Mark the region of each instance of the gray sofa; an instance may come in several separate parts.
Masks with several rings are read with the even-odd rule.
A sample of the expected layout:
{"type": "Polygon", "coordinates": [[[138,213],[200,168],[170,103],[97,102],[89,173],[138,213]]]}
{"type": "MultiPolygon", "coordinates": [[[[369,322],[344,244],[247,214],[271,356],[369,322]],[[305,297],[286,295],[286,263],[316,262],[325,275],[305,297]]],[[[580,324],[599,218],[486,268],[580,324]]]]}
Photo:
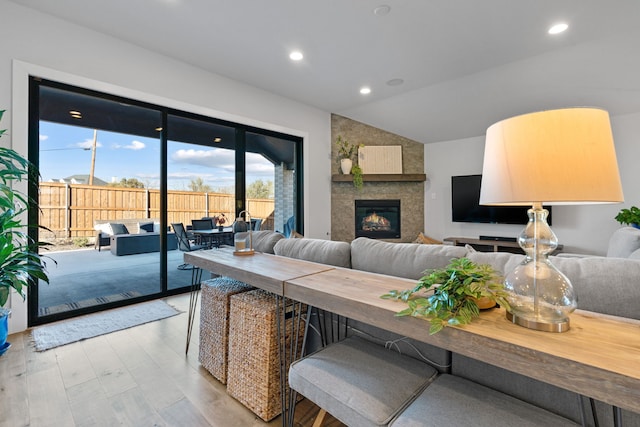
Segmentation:
{"type": "MultiPolygon", "coordinates": [[[[498,406],[510,401],[510,407],[519,408],[519,402],[525,402],[555,416],[560,415],[562,422],[546,424],[553,425],[581,423],[583,416],[579,402],[580,396],[572,392],[456,354],[449,359],[447,352],[436,347],[410,340],[399,340],[399,336],[362,323],[350,321],[350,333],[382,345],[391,342],[398,346],[401,352],[423,361],[428,360],[437,370],[452,378],[438,383],[452,382],[452,386],[447,390],[455,390],[457,380],[465,380],[457,387],[485,393],[498,406]]],[[[478,263],[490,264],[500,272],[508,271],[522,260],[524,256],[507,253],[483,253],[456,246],[392,243],[364,238],[358,238],[351,243],[309,239],[282,239],[275,244],[274,254],[418,280],[426,269],[445,267],[452,258],[465,256],[478,263]]],[[[565,258],[552,256],[552,261],[572,282],[578,296],[578,308],[608,314],[636,319],[640,319],[640,260],[610,257],[565,258]]],[[[596,402],[599,426],[612,426],[612,407],[601,402],[596,402]]],[[[640,427],[640,408],[638,412],[622,411],[622,419],[625,426],[640,427]]],[[[491,425],[513,425],[509,419],[496,419],[497,415],[491,417],[491,425]]],[[[595,425],[585,398],[587,408],[585,426],[595,425]]],[[[406,424],[398,420],[391,425],[431,425],[424,421],[414,424],[406,424]]],[[[469,425],[487,425],[480,415],[475,424],[468,419],[469,425]]],[[[427,421],[429,414],[425,403],[423,417],[427,421]]],[[[628,253],[636,253],[636,249],[629,252],[629,239],[625,239],[628,253]]],[[[424,403],[419,399],[416,404],[424,403]]]]}

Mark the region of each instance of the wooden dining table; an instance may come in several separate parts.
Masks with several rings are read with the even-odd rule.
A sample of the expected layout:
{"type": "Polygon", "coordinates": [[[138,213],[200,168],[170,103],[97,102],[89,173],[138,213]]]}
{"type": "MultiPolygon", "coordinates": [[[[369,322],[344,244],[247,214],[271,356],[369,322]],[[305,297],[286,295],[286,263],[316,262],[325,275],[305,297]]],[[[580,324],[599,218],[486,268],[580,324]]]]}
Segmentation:
{"type": "Polygon", "coordinates": [[[185,253],[185,261],[200,268],[229,276],[259,288],[275,293],[284,299],[306,304],[373,325],[429,344],[599,400],[619,408],[640,413],[640,321],[578,310],[571,315],[571,329],[563,333],[540,332],[515,325],[507,320],[503,309],[484,310],[478,319],[467,325],[447,328],[434,335],[429,335],[429,325],[425,320],[412,317],[398,317],[394,314],[403,309],[403,304],[392,300],[380,299],[381,295],[393,289],[406,289],[415,286],[414,280],[349,269],[338,268],[316,263],[261,253],[247,257],[233,256],[231,250],[222,249],[218,251],[200,251],[185,253]]]}

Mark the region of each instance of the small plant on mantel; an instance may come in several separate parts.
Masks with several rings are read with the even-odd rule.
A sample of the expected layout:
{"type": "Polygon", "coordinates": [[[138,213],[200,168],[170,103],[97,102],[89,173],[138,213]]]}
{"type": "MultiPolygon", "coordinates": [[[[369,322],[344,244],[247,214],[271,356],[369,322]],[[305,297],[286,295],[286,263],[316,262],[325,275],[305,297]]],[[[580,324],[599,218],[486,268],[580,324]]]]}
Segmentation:
{"type": "Polygon", "coordinates": [[[336,140],[336,144],[338,152],[338,160],[345,159],[349,159],[353,160],[353,157],[357,152],[359,145],[351,143],[346,139],[339,135],[336,140]]]}
{"type": "Polygon", "coordinates": [[[445,268],[427,270],[414,289],[401,290],[393,290],[380,297],[386,299],[394,299],[408,303],[408,308],[398,312],[396,316],[411,316],[427,318],[430,322],[429,334],[434,334],[440,331],[446,326],[456,326],[470,323],[473,319],[479,316],[481,308],[490,308],[497,303],[508,310],[507,293],[504,289],[501,278],[490,265],[486,264],[479,265],[466,258],[453,259],[445,268]]]}

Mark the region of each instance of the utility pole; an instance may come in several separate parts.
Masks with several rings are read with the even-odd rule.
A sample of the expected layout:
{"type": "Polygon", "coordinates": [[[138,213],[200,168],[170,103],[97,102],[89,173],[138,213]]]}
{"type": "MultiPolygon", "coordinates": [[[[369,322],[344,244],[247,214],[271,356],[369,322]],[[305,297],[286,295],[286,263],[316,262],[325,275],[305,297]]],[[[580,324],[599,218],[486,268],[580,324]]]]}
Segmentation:
{"type": "Polygon", "coordinates": [[[89,185],[93,185],[95,166],[96,153],[97,141],[97,129],[94,129],[93,141],[92,148],[92,156],[90,173],[89,178],[89,185]]]}

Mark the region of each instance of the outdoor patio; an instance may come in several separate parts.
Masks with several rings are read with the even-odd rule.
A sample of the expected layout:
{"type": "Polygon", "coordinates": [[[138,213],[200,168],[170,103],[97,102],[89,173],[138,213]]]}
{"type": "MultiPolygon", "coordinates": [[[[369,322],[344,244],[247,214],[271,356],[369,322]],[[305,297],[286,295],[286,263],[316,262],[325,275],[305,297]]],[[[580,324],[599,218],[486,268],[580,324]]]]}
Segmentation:
{"type": "MultiPolygon", "coordinates": [[[[40,315],[45,315],[130,298],[157,293],[160,289],[160,256],[159,252],[122,256],[114,256],[108,249],[100,251],[93,249],[78,249],[47,253],[47,267],[50,280],[50,285],[41,285],[39,289],[39,299],[40,315]]],[[[179,270],[178,266],[183,263],[183,252],[178,250],[168,251],[168,288],[173,289],[191,285],[191,270],[179,270]]]]}

